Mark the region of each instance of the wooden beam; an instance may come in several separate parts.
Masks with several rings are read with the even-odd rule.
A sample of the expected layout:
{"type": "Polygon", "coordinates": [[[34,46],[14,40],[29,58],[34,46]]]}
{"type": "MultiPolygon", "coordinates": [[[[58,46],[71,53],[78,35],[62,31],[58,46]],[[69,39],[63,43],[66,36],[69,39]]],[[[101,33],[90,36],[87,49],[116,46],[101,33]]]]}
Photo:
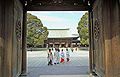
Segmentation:
{"type": "Polygon", "coordinates": [[[54,6],[37,6],[39,5],[29,6],[29,5],[26,7],[28,11],[87,11],[88,10],[88,6],[78,5],[80,6],[56,6],[58,5],[54,6]]]}
{"type": "MultiPolygon", "coordinates": [[[[52,2],[52,5],[57,4],[65,4],[63,3],[68,4],[75,4],[73,3],[82,4],[88,4],[88,0],[83,0],[85,1],[81,0],[27,0],[28,4],[34,4],[41,3],[47,5],[51,4],[52,2]]],[[[23,1],[24,1],[25,0],[23,0],[23,1]]]]}

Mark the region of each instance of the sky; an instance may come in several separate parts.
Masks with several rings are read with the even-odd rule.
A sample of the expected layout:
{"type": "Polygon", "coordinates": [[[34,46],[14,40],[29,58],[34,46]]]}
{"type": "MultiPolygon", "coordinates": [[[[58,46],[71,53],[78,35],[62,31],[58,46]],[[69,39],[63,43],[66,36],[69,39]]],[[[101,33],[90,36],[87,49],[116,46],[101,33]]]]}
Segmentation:
{"type": "Polygon", "coordinates": [[[45,26],[49,29],[62,29],[69,28],[71,33],[73,34],[77,34],[77,29],[78,23],[83,15],[86,14],[84,13],[88,11],[28,11],[28,13],[32,13],[30,14],[37,16],[42,22],[44,26],[45,26]]]}

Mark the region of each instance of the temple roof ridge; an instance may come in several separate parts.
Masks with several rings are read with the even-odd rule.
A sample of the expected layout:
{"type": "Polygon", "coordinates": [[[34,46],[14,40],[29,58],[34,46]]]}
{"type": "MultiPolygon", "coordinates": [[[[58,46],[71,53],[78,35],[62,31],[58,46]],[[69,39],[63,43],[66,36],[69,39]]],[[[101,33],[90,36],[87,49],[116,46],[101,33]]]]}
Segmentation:
{"type": "Polygon", "coordinates": [[[48,30],[69,30],[71,28],[48,28],[48,30]]]}

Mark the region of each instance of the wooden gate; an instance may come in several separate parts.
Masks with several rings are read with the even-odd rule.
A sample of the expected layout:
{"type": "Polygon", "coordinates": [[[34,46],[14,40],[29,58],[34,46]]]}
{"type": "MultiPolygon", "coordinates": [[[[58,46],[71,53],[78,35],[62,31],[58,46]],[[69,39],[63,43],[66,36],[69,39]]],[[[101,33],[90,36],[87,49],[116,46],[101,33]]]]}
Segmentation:
{"type": "Polygon", "coordinates": [[[14,30],[13,41],[14,39],[13,44],[14,48],[12,49],[14,49],[13,58],[13,68],[14,66],[13,71],[13,77],[17,76],[15,75],[19,76],[21,74],[22,62],[22,31],[23,17],[23,8],[21,2],[18,0],[14,0],[14,30]]]}
{"type": "Polygon", "coordinates": [[[0,77],[17,77],[21,74],[22,58],[22,32],[23,16],[23,6],[19,0],[0,0],[0,77]]]}
{"type": "Polygon", "coordinates": [[[109,0],[111,1],[103,0],[97,0],[93,3],[92,8],[92,9],[89,14],[90,20],[90,52],[90,66],[91,72],[97,73],[96,74],[100,77],[120,77],[120,51],[120,25],[119,21],[120,22],[119,4],[118,0],[109,0]]]}
{"type": "Polygon", "coordinates": [[[103,32],[104,29],[102,23],[103,25],[102,20],[102,1],[98,0],[94,3],[93,10],[93,37],[94,35],[93,39],[94,43],[93,42],[94,46],[93,52],[95,53],[93,53],[94,59],[94,72],[97,72],[95,73],[100,74],[100,76],[104,77],[105,73],[104,64],[105,61],[104,60],[105,55],[104,57],[104,30],[103,32]]]}

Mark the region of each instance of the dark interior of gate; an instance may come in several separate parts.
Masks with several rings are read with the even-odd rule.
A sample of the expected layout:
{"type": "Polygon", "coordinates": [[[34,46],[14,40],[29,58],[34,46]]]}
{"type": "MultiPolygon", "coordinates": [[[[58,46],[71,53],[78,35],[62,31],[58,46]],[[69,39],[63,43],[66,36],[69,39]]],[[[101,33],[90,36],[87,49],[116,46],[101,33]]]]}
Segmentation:
{"type": "Polygon", "coordinates": [[[89,20],[90,48],[90,54],[89,52],[90,58],[90,69],[91,73],[95,73],[100,77],[120,77],[120,0],[0,0],[0,77],[17,77],[21,74],[27,72],[26,69],[26,15],[27,11],[89,11],[89,20]]]}
{"type": "Polygon", "coordinates": [[[31,0],[33,1],[28,1],[27,10],[30,11],[28,10],[32,11],[30,10],[35,11],[81,11],[88,10],[88,0],[31,0]]]}

